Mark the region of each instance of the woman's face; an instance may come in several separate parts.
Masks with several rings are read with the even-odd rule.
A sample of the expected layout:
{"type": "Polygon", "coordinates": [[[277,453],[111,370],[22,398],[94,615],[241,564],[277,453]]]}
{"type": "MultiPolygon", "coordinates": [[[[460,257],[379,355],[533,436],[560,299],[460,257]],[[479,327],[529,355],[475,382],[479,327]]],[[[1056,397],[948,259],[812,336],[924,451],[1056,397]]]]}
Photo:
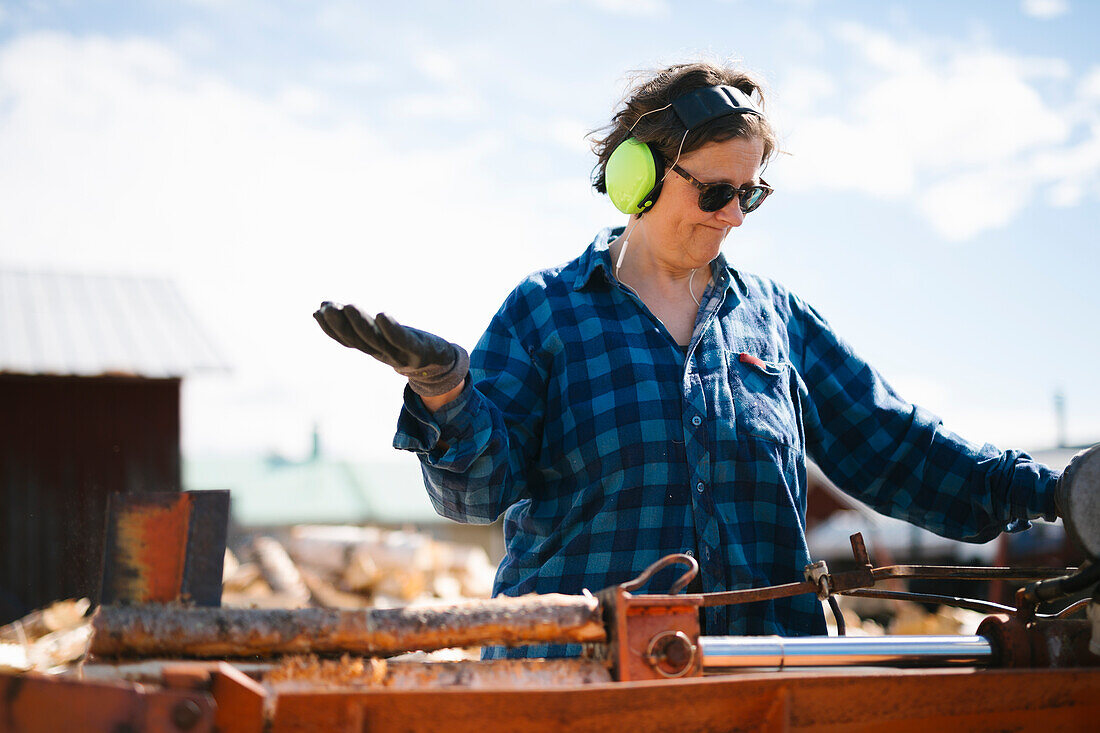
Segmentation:
{"type": "MultiPolygon", "coordinates": [[[[664,180],[660,196],[650,212],[641,218],[640,226],[644,227],[646,240],[668,267],[692,269],[701,267],[717,257],[723,240],[729,229],[740,225],[744,218],[736,198],[719,211],[705,212],[698,207],[699,190],[671,169],[664,180]]],[[[758,169],[763,153],[763,142],[758,138],[735,138],[722,142],[713,142],[680,157],[679,166],[698,180],[707,183],[729,183],[736,187],[758,182],[758,169]]]]}

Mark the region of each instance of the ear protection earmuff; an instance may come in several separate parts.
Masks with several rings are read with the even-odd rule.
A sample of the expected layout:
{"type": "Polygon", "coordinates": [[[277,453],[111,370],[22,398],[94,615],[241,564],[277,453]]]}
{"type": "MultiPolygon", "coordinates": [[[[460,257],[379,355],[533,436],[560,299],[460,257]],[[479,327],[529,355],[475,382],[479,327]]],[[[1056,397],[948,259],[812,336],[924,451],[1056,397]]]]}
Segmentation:
{"type": "Polygon", "coordinates": [[[615,148],[605,165],[605,183],[608,195],[618,210],[627,214],[641,214],[655,202],[659,193],[665,166],[663,157],[657,150],[631,136],[615,148]]]}
{"type": "MultiPolygon", "coordinates": [[[[664,157],[655,149],[633,136],[618,145],[609,157],[604,172],[606,190],[612,202],[621,213],[640,215],[650,209],[658,198],[666,171],[664,157]]],[[[722,85],[698,89],[680,96],[664,107],[643,114],[631,127],[631,132],[643,116],[671,107],[685,129],[680,148],[690,130],[718,117],[735,114],[754,114],[763,117],[749,96],[735,87],[722,85]]]]}

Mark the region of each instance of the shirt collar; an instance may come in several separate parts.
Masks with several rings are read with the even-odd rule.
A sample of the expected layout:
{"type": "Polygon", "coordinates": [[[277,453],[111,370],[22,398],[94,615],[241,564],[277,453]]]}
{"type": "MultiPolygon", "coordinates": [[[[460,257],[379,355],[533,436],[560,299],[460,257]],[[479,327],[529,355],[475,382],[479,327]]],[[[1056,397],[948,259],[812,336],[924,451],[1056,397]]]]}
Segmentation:
{"type": "Polygon", "coordinates": [[[609,244],[622,234],[625,228],[624,226],[606,228],[600,231],[578,261],[578,273],[574,281],[573,287],[575,291],[583,290],[593,283],[610,284],[612,280],[611,273],[612,265],[608,248],[609,244]]]}
{"type": "MultiPolygon", "coordinates": [[[[622,234],[625,228],[624,226],[605,228],[598,233],[593,241],[578,260],[578,273],[574,280],[573,287],[574,291],[582,291],[594,283],[609,285],[612,281],[612,265],[608,245],[622,234]]],[[[743,289],[744,285],[738,272],[729,265],[721,251],[712,263],[712,272],[715,277],[714,293],[735,288],[734,279],[743,289]]]]}

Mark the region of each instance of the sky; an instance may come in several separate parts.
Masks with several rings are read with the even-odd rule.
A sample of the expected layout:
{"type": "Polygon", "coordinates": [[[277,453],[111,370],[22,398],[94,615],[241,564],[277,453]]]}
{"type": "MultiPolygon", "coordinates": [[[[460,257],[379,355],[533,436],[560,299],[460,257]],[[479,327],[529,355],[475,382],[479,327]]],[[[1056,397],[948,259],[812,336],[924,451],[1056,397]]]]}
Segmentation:
{"type": "Polygon", "coordinates": [[[925,407],[966,438],[1007,448],[1039,449],[1056,443],[1054,393],[1065,394],[1069,443],[1100,441],[1097,232],[1100,228],[1100,4],[1076,0],[994,0],[970,2],[581,0],[392,2],[213,0],[122,2],[0,0],[0,267],[171,277],[232,370],[191,376],[183,383],[183,444],[186,455],[260,451],[305,456],[316,423],[327,453],[366,460],[388,458],[404,382],[387,368],[326,338],[310,316],[323,299],[355,304],[472,347],[505,296],[527,273],[578,257],[599,230],[625,218],[589,186],[594,159],[584,135],[608,122],[634,71],[697,58],[736,63],[760,75],[783,152],[766,169],[776,193],[729,236],[723,250],[732,266],[774,278],[809,301],[907,399],[925,407]]]}

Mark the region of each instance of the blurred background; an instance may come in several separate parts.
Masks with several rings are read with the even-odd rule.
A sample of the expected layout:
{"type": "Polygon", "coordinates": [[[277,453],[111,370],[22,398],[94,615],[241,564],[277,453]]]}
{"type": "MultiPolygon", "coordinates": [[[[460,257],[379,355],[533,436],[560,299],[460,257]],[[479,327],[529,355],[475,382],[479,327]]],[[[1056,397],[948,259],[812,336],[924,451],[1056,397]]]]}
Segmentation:
{"type": "MultiPolygon", "coordinates": [[[[472,347],[498,305],[524,274],[577,257],[599,229],[624,220],[589,184],[593,159],[584,136],[607,122],[634,71],[694,58],[733,59],[761,75],[784,151],[765,172],[777,193],[728,238],[723,251],[733,266],[774,278],[807,299],[904,397],[927,408],[967,439],[1054,456],[1100,438],[1097,232],[1100,228],[1100,5],[1075,0],[988,0],[983,2],[567,0],[471,3],[217,0],[110,2],[36,0],[0,3],[0,273],[0,372],[23,375],[125,375],[183,380],[177,408],[167,403],[168,466],[187,488],[233,488],[235,520],[253,527],[312,521],[433,522],[414,457],[390,448],[404,383],[390,370],[325,338],[310,315],[322,300],[349,301],[472,347]],[[129,355],[116,364],[96,356],[109,341],[129,355]]],[[[9,429],[35,411],[7,414],[9,429]]]]}

